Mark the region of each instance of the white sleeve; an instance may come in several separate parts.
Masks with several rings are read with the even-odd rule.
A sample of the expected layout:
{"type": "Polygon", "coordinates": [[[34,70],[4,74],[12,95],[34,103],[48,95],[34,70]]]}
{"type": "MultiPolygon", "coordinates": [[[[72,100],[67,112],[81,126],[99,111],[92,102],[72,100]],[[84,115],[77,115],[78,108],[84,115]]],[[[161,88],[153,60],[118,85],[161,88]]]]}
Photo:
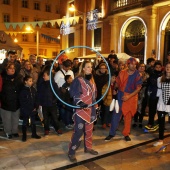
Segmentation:
{"type": "Polygon", "coordinates": [[[160,76],[157,80],[157,88],[158,86],[157,95],[155,96],[160,97],[158,96],[162,95],[161,82],[160,83],[161,79],[161,78],[160,76]]]}
{"type": "Polygon", "coordinates": [[[56,82],[58,86],[59,88],[59,85],[60,75],[59,77],[60,73],[59,71],[55,73],[54,80],[56,82]]]}

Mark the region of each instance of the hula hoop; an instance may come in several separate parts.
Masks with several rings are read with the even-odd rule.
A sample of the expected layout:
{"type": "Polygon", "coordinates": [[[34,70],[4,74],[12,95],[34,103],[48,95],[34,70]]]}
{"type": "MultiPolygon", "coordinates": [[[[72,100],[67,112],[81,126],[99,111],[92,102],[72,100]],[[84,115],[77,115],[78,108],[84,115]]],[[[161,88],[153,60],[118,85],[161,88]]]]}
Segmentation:
{"type": "Polygon", "coordinates": [[[73,48],[86,48],[91,50],[95,52],[100,56],[102,57],[105,62],[107,66],[109,74],[109,79],[107,88],[105,92],[101,97],[100,99],[99,99],[95,102],[89,105],[88,106],[88,107],[92,107],[93,106],[102,100],[107,93],[109,89],[111,79],[111,75],[109,66],[105,58],[97,51],[87,46],[73,46],[71,47],[70,47],[62,51],[62,52],[58,54],[56,58],[54,60],[50,69],[50,85],[54,94],[61,102],[69,107],[76,108],[80,108],[79,106],[71,105],[62,100],[56,93],[53,87],[52,82],[52,71],[54,64],[60,55],[64,53],[64,52],[73,48]]]}

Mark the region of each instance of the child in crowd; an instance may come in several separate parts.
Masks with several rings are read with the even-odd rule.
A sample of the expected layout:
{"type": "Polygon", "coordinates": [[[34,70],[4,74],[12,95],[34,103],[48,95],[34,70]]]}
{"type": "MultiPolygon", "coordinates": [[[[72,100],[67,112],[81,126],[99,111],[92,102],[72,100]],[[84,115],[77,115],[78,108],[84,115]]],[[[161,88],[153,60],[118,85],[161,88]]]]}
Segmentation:
{"type": "Polygon", "coordinates": [[[149,116],[148,125],[144,127],[149,128],[153,128],[155,124],[154,124],[155,122],[154,121],[155,115],[157,111],[157,107],[158,97],[156,96],[158,87],[157,86],[157,79],[162,76],[162,65],[160,61],[156,61],[154,65],[154,69],[153,73],[150,74],[148,81],[148,88],[149,102],[148,107],[149,105],[149,116]]]}
{"type": "MultiPolygon", "coordinates": [[[[61,110],[60,109],[61,119],[62,119],[64,124],[65,124],[66,129],[73,129],[73,122],[72,118],[73,114],[73,108],[66,105],[62,103],[61,110]]],[[[61,89],[61,99],[65,102],[72,105],[72,98],[71,98],[69,93],[71,82],[72,84],[73,79],[71,75],[66,75],[65,77],[65,81],[66,81],[63,85],[61,89]]]]}
{"type": "Polygon", "coordinates": [[[41,137],[37,135],[36,130],[35,119],[37,111],[38,106],[37,99],[37,94],[36,90],[33,86],[33,78],[27,75],[23,78],[24,84],[24,86],[20,93],[20,110],[23,117],[22,134],[23,132],[22,140],[24,143],[27,139],[27,133],[26,135],[27,128],[27,124],[30,116],[31,119],[31,123],[32,135],[31,137],[36,139],[40,139],[41,137]]]}
{"type": "Polygon", "coordinates": [[[150,74],[146,73],[145,69],[145,65],[144,63],[140,63],[138,67],[138,70],[142,78],[142,87],[138,94],[138,106],[136,114],[134,116],[134,122],[133,126],[134,128],[137,127],[137,123],[140,123],[138,124],[139,128],[141,128],[144,126],[142,125],[144,114],[145,116],[145,110],[147,103],[147,89],[148,83],[147,81],[149,77],[149,75],[150,74]]]}
{"type": "MultiPolygon", "coordinates": [[[[54,125],[55,130],[58,135],[61,135],[62,133],[62,132],[59,128],[59,124],[57,114],[57,99],[52,90],[50,84],[50,68],[48,67],[44,69],[43,74],[43,81],[39,84],[38,89],[38,93],[39,103],[41,107],[42,105],[42,111],[44,119],[44,124],[45,136],[48,135],[49,135],[49,125],[50,117],[52,118],[54,125]]],[[[54,91],[58,94],[59,92],[57,84],[53,81],[52,82],[52,83],[54,91]]]]}
{"type": "MultiPolygon", "coordinates": [[[[109,89],[106,95],[103,99],[104,108],[105,112],[104,111],[103,117],[101,121],[102,121],[102,128],[105,129],[106,129],[106,126],[110,127],[111,125],[111,116],[112,116],[109,111],[110,105],[114,96],[115,94],[116,96],[116,93],[114,89],[115,84],[116,80],[116,76],[118,75],[118,72],[115,72],[113,75],[112,73],[111,80],[110,84],[109,89]]],[[[108,86],[108,83],[104,85],[102,89],[102,95],[104,94],[108,86]]]]}

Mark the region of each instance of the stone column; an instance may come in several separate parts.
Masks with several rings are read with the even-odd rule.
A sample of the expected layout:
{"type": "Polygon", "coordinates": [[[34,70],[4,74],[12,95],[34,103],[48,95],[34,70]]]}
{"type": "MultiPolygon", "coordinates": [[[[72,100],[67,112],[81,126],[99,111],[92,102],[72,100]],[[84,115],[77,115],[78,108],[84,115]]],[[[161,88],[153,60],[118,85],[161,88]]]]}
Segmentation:
{"type": "Polygon", "coordinates": [[[160,46],[160,56],[159,60],[164,61],[164,51],[165,37],[165,30],[162,30],[161,33],[160,46]]]}
{"type": "Polygon", "coordinates": [[[156,52],[156,59],[157,57],[158,52],[156,48],[157,44],[157,34],[156,34],[158,30],[157,27],[156,22],[157,16],[156,11],[157,13],[157,9],[151,9],[150,13],[151,11],[151,13],[149,17],[148,16],[147,31],[147,43],[146,40],[145,39],[146,56],[144,56],[146,59],[147,61],[147,58],[151,57],[152,50],[155,50],[156,52]],[[147,44],[147,47],[146,45],[147,44]]]}
{"type": "Polygon", "coordinates": [[[118,21],[118,17],[114,16],[111,18],[110,26],[111,24],[111,30],[110,45],[110,50],[115,50],[116,53],[118,53],[118,49],[119,37],[119,32],[118,21]]]}

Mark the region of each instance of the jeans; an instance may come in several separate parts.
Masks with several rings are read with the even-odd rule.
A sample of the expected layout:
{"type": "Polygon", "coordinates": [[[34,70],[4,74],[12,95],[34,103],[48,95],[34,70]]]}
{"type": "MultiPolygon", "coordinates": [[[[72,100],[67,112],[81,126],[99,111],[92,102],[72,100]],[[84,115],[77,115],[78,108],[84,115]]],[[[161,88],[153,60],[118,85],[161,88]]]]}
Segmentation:
{"type": "Polygon", "coordinates": [[[73,124],[72,115],[73,117],[73,109],[71,108],[66,108],[68,107],[65,108],[61,107],[60,110],[60,115],[63,122],[66,126],[70,124],[73,124]]]}
{"type": "Polygon", "coordinates": [[[53,124],[56,131],[59,130],[59,123],[57,115],[57,106],[55,105],[51,106],[42,106],[42,110],[44,119],[44,129],[45,131],[49,131],[49,126],[50,116],[52,119],[54,124],[53,124]]]}

